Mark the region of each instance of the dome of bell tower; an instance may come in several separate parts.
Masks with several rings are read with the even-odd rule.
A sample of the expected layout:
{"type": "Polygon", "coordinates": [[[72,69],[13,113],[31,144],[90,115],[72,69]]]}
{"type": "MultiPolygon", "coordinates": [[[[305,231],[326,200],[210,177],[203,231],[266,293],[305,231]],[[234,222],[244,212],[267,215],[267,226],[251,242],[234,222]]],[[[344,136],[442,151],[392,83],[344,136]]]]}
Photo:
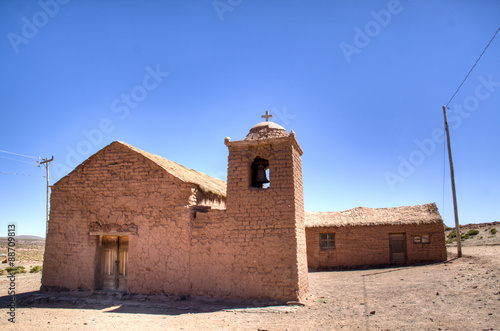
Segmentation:
{"type": "Polygon", "coordinates": [[[255,140],[270,139],[275,138],[288,137],[286,130],[281,126],[273,122],[269,122],[269,118],[272,117],[267,110],[266,115],[260,116],[266,119],[266,121],[261,122],[257,124],[251,128],[248,134],[244,139],[246,141],[251,140],[255,140]]]}

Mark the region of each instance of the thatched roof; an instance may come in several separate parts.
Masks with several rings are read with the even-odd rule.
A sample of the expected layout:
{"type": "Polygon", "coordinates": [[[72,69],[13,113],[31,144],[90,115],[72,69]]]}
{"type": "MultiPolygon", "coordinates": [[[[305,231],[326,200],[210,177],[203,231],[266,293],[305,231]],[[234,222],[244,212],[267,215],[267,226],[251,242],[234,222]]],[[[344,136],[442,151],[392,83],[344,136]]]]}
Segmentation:
{"type": "Polygon", "coordinates": [[[398,225],[421,224],[429,224],[442,222],[442,220],[435,203],[422,205],[398,207],[394,208],[373,208],[359,207],[344,211],[336,212],[305,212],[305,221],[306,227],[327,227],[332,226],[336,227],[345,226],[361,226],[384,225],[398,225]]]}
{"type": "Polygon", "coordinates": [[[221,198],[226,198],[227,184],[223,180],[211,177],[205,174],[192,169],[187,168],[179,164],[148,152],[141,150],[121,141],[117,141],[113,143],[118,143],[125,146],[149,159],[165,170],[173,176],[185,182],[194,184],[198,186],[200,190],[206,193],[215,195],[221,198]]]}

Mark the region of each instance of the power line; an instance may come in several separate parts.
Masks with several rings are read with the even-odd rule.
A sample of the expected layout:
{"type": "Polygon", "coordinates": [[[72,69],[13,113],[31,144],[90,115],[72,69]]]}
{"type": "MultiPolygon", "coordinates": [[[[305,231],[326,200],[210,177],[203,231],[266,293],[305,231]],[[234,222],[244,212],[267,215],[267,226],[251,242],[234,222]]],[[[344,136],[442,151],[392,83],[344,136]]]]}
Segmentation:
{"type": "Polygon", "coordinates": [[[30,158],[37,159],[37,157],[29,156],[21,154],[11,152],[0,150],[0,152],[4,153],[11,154],[24,157],[30,158]]]}
{"type": "Polygon", "coordinates": [[[3,156],[0,155],[0,158],[2,158],[15,161],[29,164],[34,165],[36,165],[36,163],[20,160],[16,159],[3,156]]]}
{"type": "Polygon", "coordinates": [[[448,106],[456,95],[475,67],[482,56],[490,45],[493,40],[496,36],[497,34],[500,30],[500,27],[495,33],[486,46],[483,51],[464,79],[451,98],[446,105],[447,109],[448,107],[448,106]]]}
{"type": "Polygon", "coordinates": [[[0,174],[6,174],[13,175],[26,176],[37,177],[41,177],[43,178],[44,176],[35,175],[29,174],[13,173],[5,172],[0,171],[0,174]]]}

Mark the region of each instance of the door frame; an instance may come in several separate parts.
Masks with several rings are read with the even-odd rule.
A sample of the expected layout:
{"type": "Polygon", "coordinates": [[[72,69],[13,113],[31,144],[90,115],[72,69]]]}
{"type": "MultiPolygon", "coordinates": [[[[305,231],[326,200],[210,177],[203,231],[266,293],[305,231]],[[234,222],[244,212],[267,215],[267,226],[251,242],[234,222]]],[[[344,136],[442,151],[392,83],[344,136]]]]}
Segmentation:
{"type": "Polygon", "coordinates": [[[99,247],[98,256],[99,260],[97,264],[98,267],[97,272],[98,283],[97,281],[97,288],[107,291],[116,291],[120,292],[127,291],[128,265],[128,250],[129,236],[120,234],[104,234],[99,236],[99,247]],[[106,265],[106,261],[105,250],[114,250],[113,257],[117,259],[113,262],[113,279],[111,280],[112,286],[106,286],[106,277],[108,277],[108,282],[111,277],[105,275],[106,267],[110,268],[110,265],[106,265]],[[122,257],[127,260],[123,261],[122,262],[122,257]],[[111,242],[116,239],[116,243],[111,242]]]}
{"type": "Polygon", "coordinates": [[[407,249],[407,239],[406,232],[399,232],[397,233],[389,233],[389,258],[390,264],[405,264],[408,262],[407,249]],[[400,241],[402,242],[402,246],[403,252],[395,252],[393,248],[393,241],[400,241]],[[404,260],[400,260],[394,259],[393,254],[396,253],[403,253],[404,255],[404,260]],[[392,238],[394,236],[401,236],[404,238],[401,240],[396,240],[392,238]]]}

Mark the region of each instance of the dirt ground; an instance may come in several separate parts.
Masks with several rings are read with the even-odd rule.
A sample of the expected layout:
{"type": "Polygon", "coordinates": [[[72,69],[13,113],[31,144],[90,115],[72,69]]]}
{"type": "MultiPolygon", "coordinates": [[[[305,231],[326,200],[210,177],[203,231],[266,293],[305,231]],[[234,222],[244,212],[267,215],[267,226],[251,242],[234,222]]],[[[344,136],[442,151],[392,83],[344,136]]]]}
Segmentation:
{"type": "MultiPolygon", "coordinates": [[[[1,308],[0,328],[16,330],[49,329],[65,330],[138,329],[167,330],[332,330],[500,330],[500,246],[468,246],[463,248],[464,256],[459,259],[453,259],[456,247],[449,247],[450,262],[409,267],[344,271],[315,272],[309,274],[311,294],[304,306],[258,306],[254,303],[243,303],[201,299],[178,300],[180,298],[145,296],[127,296],[123,298],[76,293],[60,295],[33,293],[18,296],[15,325],[7,321],[7,309],[1,308]]],[[[40,274],[24,274],[16,276],[17,293],[36,291],[40,284],[40,274]]],[[[1,307],[5,307],[8,302],[7,290],[9,282],[6,276],[0,276],[1,307]]]]}

